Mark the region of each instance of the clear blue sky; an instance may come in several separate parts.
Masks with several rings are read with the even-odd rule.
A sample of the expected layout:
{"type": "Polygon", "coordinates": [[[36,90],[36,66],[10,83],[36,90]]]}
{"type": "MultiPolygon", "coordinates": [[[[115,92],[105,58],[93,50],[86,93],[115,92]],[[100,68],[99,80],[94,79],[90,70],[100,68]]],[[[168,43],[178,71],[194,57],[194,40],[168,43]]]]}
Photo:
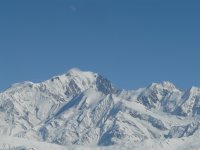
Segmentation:
{"type": "Polygon", "coordinates": [[[70,68],[75,67],[85,70],[89,70],[100,73],[108,78],[119,88],[132,89],[146,86],[152,82],[160,82],[164,80],[169,80],[181,88],[188,88],[193,85],[200,86],[200,0],[101,0],[0,0],[0,92],[16,82],[21,82],[27,80],[37,82],[48,79],[52,76],[64,73],[70,68]]]}

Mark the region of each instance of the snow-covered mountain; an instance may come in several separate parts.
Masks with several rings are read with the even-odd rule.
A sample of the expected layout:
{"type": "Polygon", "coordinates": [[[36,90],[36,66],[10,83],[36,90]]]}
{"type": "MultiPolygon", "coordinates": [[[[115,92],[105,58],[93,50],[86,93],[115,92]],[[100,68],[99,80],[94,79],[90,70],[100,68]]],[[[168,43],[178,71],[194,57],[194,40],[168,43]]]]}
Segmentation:
{"type": "MultiPolygon", "coordinates": [[[[166,147],[166,150],[171,144],[171,147],[177,148],[185,143],[188,148],[190,141],[200,138],[200,88],[194,87],[185,91],[177,88],[171,83],[165,81],[161,83],[153,83],[147,87],[136,90],[124,90],[116,89],[110,81],[98,74],[89,71],[85,72],[78,69],[71,69],[65,74],[53,77],[52,79],[39,83],[25,82],[12,85],[10,88],[0,94],[0,139],[12,139],[36,141],[35,143],[46,142],[65,146],[70,145],[101,146],[117,146],[123,145],[127,148],[132,149],[151,145],[153,150],[156,144],[158,149],[166,147]],[[173,144],[177,142],[181,145],[173,144]]],[[[1,140],[5,142],[0,142],[0,148],[6,149],[5,145],[9,145],[9,140],[1,140]]],[[[196,146],[192,145],[196,149],[200,144],[196,146]]],[[[20,148],[20,144],[15,147],[20,148]]]]}

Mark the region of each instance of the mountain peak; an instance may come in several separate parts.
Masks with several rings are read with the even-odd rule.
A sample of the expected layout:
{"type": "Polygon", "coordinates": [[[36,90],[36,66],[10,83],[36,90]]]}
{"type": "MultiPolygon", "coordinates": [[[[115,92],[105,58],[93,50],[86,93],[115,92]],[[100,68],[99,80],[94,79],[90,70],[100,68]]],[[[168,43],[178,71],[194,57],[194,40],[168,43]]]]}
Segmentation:
{"type": "Polygon", "coordinates": [[[84,80],[85,79],[89,81],[94,81],[98,75],[99,74],[89,71],[83,71],[78,68],[74,68],[70,69],[65,75],[68,77],[73,78],[79,78],[84,80]]]}
{"type": "Polygon", "coordinates": [[[154,88],[159,89],[165,89],[172,90],[176,89],[176,86],[172,83],[168,81],[164,81],[160,83],[153,83],[149,86],[147,87],[149,88],[151,88],[156,89],[154,88]]]}
{"type": "Polygon", "coordinates": [[[63,91],[61,92],[66,94],[65,95],[69,96],[73,96],[79,94],[79,93],[89,89],[91,88],[96,89],[107,95],[114,92],[114,89],[111,82],[105,78],[98,74],[93,72],[87,71],[81,71],[80,69],[76,68],[72,68],[65,74],[58,76],[53,77],[52,79],[48,80],[45,82],[52,92],[55,91],[59,91],[57,92],[63,91]]]}
{"type": "Polygon", "coordinates": [[[152,83],[149,87],[135,91],[124,91],[118,94],[111,82],[104,77],[95,73],[74,68],[62,75],[53,77],[49,80],[39,83],[25,82],[14,86],[10,89],[0,94],[0,136],[8,135],[53,143],[64,145],[76,144],[83,145],[102,145],[127,144],[131,142],[140,144],[146,140],[158,140],[160,137],[162,141],[166,138],[167,142],[174,138],[177,140],[177,138],[190,137],[199,133],[200,126],[199,122],[200,112],[200,89],[194,86],[186,92],[178,90],[171,82],[167,81],[159,83],[152,83]]]}
{"type": "Polygon", "coordinates": [[[71,69],[67,71],[67,74],[74,74],[84,72],[82,71],[78,68],[71,68],[71,69]]]}
{"type": "Polygon", "coordinates": [[[83,85],[89,85],[88,88],[89,86],[95,88],[103,93],[107,95],[108,94],[113,93],[115,90],[111,82],[102,76],[96,73],[88,71],[81,71],[81,70],[77,68],[73,68],[71,69],[70,69],[66,75],[70,77],[69,78],[77,83],[79,82],[80,83],[76,85],[78,85],[82,84],[83,85]]]}
{"type": "Polygon", "coordinates": [[[193,95],[200,93],[200,88],[193,86],[187,91],[191,92],[189,93],[193,95]]]}
{"type": "Polygon", "coordinates": [[[176,89],[176,87],[172,82],[168,81],[163,81],[162,83],[163,87],[169,88],[172,89],[176,89]]]}
{"type": "Polygon", "coordinates": [[[190,91],[200,91],[200,88],[196,87],[197,86],[192,86],[190,89],[190,91]]]}

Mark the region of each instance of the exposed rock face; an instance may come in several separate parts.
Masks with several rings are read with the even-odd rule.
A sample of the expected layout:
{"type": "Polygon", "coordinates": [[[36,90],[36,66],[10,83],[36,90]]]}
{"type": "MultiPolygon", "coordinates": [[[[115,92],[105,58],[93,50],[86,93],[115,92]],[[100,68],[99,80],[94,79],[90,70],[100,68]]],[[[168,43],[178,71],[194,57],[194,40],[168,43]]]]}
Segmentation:
{"type": "Polygon", "coordinates": [[[8,135],[14,137],[23,137],[40,141],[45,141],[65,145],[69,144],[86,145],[107,145],[131,143],[138,143],[150,139],[162,139],[188,137],[193,136],[199,129],[200,101],[200,89],[195,87],[185,91],[179,90],[171,82],[154,83],[146,88],[130,91],[116,89],[109,80],[96,73],[88,72],[84,72],[77,69],[73,69],[64,75],[53,77],[52,79],[39,83],[26,82],[14,85],[10,88],[0,94],[0,135],[8,135]]]}

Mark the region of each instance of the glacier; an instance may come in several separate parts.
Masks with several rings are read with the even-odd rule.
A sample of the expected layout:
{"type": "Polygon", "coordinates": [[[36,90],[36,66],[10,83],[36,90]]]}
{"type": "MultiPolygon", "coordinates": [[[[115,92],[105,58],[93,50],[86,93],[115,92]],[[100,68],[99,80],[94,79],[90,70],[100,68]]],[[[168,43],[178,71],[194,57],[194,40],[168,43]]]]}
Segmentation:
{"type": "Polygon", "coordinates": [[[147,148],[152,149],[200,149],[200,144],[198,140],[200,136],[200,88],[196,87],[192,87],[187,90],[180,89],[170,82],[164,81],[161,83],[153,83],[146,87],[135,90],[130,90],[118,89],[107,79],[99,74],[88,71],[82,71],[79,69],[71,69],[66,73],[52,78],[40,83],[35,83],[28,81],[21,83],[14,84],[6,90],[0,93],[0,149],[115,149],[143,149],[147,148]]]}

